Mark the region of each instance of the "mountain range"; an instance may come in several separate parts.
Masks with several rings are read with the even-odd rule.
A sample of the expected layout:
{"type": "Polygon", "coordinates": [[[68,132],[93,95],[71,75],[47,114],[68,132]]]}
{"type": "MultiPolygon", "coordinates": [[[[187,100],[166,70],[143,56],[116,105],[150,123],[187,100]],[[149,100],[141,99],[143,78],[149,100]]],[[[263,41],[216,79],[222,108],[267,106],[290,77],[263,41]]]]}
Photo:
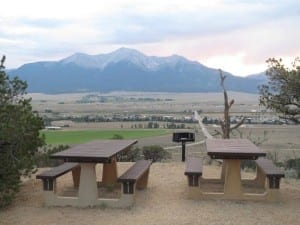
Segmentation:
{"type": "MultiPolygon", "coordinates": [[[[189,60],[181,56],[175,55],[164,57],[148,56],[134,49],[121,48],[108,54],[90,55],[82,53],[77,53],[61,60],[57,61],[37,62],[25,64],[16,69],[7,71],[10,77],[17,76],[28,83],[28,92],[34,92],[54,94],[59,93],[82,92],[99,92],[122,91],[172,92],[216,92],[221,90],[219,72],[217,69],[209,68],[198,62],[189,60]]],[[[265,73],[244,77],[235,76],[227,72],[224,72],[227,77],[225,83],[227,90],[243,92],[256,93],[258,86],[266,81],[265,73]]]]}

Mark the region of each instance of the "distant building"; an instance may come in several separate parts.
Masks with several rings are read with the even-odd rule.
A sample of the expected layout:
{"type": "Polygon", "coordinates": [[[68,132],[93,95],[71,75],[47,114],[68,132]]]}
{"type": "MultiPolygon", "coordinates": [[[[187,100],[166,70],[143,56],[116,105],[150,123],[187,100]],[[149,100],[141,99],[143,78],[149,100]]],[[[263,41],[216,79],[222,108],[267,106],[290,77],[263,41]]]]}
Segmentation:
{"type": "Polygon", "coordinates": [[[46,129],[49,130],[60,130],[63,128],[59,126],[47,126],[46,129]]]}

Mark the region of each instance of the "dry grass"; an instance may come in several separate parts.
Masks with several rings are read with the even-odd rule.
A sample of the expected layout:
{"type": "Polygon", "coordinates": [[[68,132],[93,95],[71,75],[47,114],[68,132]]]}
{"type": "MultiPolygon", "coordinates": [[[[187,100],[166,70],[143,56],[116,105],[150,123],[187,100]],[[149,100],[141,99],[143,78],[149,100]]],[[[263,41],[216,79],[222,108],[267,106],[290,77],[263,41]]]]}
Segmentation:
{"type": "MultiPolygon", "coordinates": [[[[282,201],[278,203],[239,201],[191,200],[187,200],[187,183],[186,178],[183,174],[184,170],[184,163],[178,162],[173,162],[169,163],[156,163],[151,166],[148,189],[137,192],[136,204],[132,208],[126,209],[112,209],[104,207],[90,208],[54,207],[43,207],[42,185],[39,180],[32,179],[25,182],[22,186],[21,191],[18,195],[16,200],[12,206],[0,212],[0,221],[1,225],[9,225],[16,224],[20,225],[27,224],[33,225],[38,224],[69,224],[76,225],[87,224],[91,225],[98,224],[129,224],[127,225],[136,224],[168,224],[172,225],[193,224],[267,224],[286,224],[293,225],[299,224],[300,206],[300,185],[299,181],[291,180],[283,180],[280,191],[282,195],[282,201]]],[[[220,171],[220,167],[216,166],[204,166],[204,173],[210,176],[217,176],[220,171]]],[[[60,181],[60,186],[71,181],[70,175],[65,175],[60,181]]],[[[130,166],[130,163],[119,163],[119,169],[120,173],[130,166]]],[[[245,176],[249,176],[254,175],[246,173],[245,176]]],[[[99,170],[97,174],[102,174],[99,170]]]]}
{"type": "MultiPolygon", "coordinates": [[[[200,109],[206,112],[221,112],[223,109],[223,93],[154,93],[156,92],[150,93],[145,92],[141,93],[137,92],[111,92],[113,93],[101,94],[101,96],[121,96],[125,98],[135,97],[162,99],[171,99],[174,101],[143,102],[113,102],[101,103],[79,104],[75,102],[90,93],[64,94],[50,95],[34,93],[36,94],[28,94],[33,100],[33,108],[43,113],[45,109],[51,109],[55,112],[59,112],[74,115],[86,113],[112,113],[132,112],[143,113],[154,112],[158,113],[161,112],[170,114],[187,110],[195,111],[200,109]]],[[[228,92],[229,98],[235,98],[235,104],[231,112],[242,112],[249,111],[253,109],[259,110],[258,99],[258,95],[252,94],[233,92],[228,92]]]]}

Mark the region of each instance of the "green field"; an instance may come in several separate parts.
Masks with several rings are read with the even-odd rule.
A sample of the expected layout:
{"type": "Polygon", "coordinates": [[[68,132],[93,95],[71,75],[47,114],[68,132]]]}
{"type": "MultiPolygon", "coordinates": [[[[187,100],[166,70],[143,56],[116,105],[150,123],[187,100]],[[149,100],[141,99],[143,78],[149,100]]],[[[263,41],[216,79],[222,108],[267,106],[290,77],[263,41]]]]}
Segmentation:
{"type": "Polygon", "coordinates": [[[134,129],[130,130],[78,130],[74,131],[54,130],[45,130],[40,133],[45,135],[45,139],[47,144],[76,144],[88,142],[93,140],[102,139],[112,139],[115,135],[119,135],[126,139],[137,139],[147,137],[159,136],[169,134],[171,130],[161,129],[134,129]]]}

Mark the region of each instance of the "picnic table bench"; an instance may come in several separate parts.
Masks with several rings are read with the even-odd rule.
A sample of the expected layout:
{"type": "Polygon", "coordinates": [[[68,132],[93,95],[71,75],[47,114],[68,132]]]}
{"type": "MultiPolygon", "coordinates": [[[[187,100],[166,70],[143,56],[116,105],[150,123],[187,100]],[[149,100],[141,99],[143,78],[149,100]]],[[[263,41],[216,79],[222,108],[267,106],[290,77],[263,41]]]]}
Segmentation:
{"type": "Polygon", "coordinates": [[[65,174],[70,171],[72,171],[73,179],[75,188],[76,187],[78,187],[79,183],[79,179],[80,167],[79,163],[66,162],[62,164],[49,170],[42,173],[36,176],[36,179],[41,179],[43,182],[43,189],[46,191],[55,191],[56,185],[56,178],[61,176],[65,174]]]}
{"type": "Polygon", "coordinates": [[[268,183],[267,188],[274,189],[279,189],[280,187],[280,180],[283,176],[284,178],[284,171],[280,168],[273,164],[272,160],[264,158],[258,158],[260,159],[255,160],[255,162],[257,166],[257,175],[256,180],[258,185],[262,187],[265,187],[266,182],[265,182],[267,177],[268,181],[268,183]]]}
{"type": "Polygon", "coordinates": [[[152,162],[148,160],[139,160],[126,171],[118,178],[118,182],[122,182],[122,186],[123,194],[134,194],[135,192],[135,188],[139,189],[143,189],[147,187],[148,181],[149,172],[152,162]]]}
{"type": "Polygon", "coordinates": [[[202,159],[200,158],[192,157],[188,157],[185,164],[186,166],[184,175],[185,174],[188,178],[188,185],[191,186],[199,186],[199,177],[203,176],[202,175],[202,159]]]}

